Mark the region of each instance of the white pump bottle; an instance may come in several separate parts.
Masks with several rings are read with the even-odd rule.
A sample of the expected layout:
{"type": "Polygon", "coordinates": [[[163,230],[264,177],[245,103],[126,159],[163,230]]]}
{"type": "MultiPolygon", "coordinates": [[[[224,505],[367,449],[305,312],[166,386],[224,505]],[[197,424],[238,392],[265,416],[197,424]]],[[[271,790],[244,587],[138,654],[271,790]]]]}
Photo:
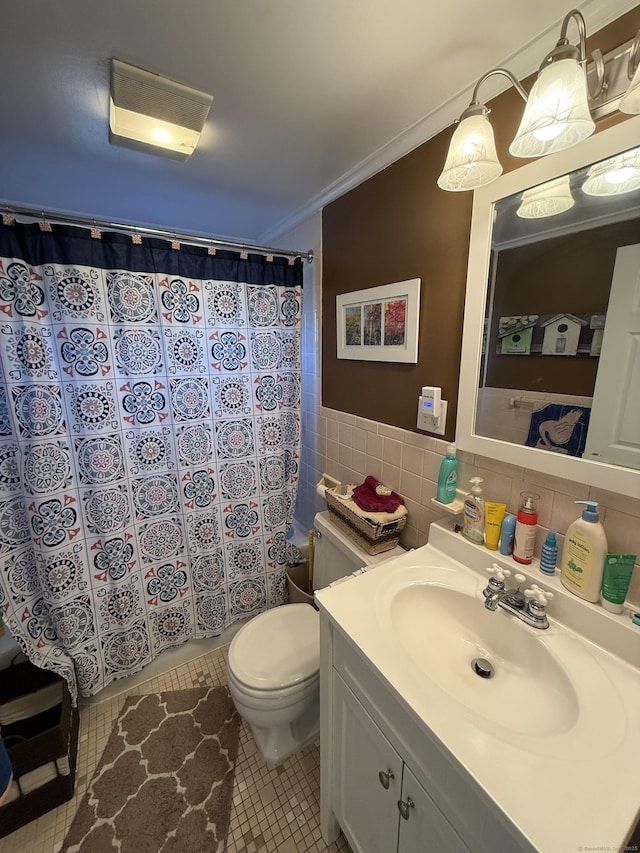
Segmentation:
{"type": "Polygon", "coordinates": [[[569,527],[565,536],[561,565],[561,581],[565,587],[579,597],[594,603],[599,600],[603,574],[604,562],[608,549],[607,538],[603,527],[599,520],[598,503],[594,501],[575,501],[575,503],[586,505],[581,517],[575,520],[569,527]]]}

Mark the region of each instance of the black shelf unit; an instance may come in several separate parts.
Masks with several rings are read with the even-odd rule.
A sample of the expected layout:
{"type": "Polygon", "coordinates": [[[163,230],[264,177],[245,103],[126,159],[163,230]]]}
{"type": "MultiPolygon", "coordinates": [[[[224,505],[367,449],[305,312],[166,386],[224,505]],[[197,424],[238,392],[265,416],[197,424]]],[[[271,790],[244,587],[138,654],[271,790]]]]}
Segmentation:
{"type": "Polygon", "coordinates": [[[0,711],[17,699],[23,707],[28,708],[30,698],[34,699],[33,706],[38,707],[38,693],[45,690],[49,692],[56,691],[55,685],[59,686],[59,700],[44,710],[20,718],[0,727],[0,735],[8,752],[18,786],[22,776],[52,762],[56,764],[56,777],[27,793],[21,792],[19,797],[0,806],[0,838],[4,837],[22,826],[71,799],[75,788],[79,723],[78,709],[73,707],[66,682],[56,674],[36,667],[27,660],[0,671],[0,711]]]}

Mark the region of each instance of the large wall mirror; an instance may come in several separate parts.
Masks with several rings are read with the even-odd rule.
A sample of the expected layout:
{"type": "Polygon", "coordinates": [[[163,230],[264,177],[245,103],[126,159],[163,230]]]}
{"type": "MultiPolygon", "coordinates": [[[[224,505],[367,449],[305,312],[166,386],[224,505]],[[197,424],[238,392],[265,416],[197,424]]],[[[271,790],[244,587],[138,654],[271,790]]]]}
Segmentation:
{"type": "Polygon", "coordinates": [[[524,467],[640,498],[640,116],[595,135],[575,147],[528,164],[475,191],[465,309],[456,439],[460,448],[524,467]]]}

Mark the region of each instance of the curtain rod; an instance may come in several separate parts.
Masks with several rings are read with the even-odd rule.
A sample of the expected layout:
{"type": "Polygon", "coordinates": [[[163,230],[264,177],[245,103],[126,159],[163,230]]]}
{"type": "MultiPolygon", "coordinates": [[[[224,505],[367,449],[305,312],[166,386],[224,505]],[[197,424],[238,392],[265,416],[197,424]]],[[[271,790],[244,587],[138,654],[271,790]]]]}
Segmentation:
{"type": "Polygon", "coordinates": [[[173,241],[181,242],[199,246],[227,248],[242,251],[259,252],[269,255],[276,255],[294,258],[303,258],[309,263],[313,263],[314,257],[313,250],[304,251],[286,250],[277,248],[197,236],[147,227],[140,227],[122,223],[115,223],[93,218],[74,216],[42,210],[20,207],[4,203],[0,205],[3,213],[12,216],[24,216],[52,223],[77,225],[91,228],[111,230],[151,237],[159,237],[173,241]]]}

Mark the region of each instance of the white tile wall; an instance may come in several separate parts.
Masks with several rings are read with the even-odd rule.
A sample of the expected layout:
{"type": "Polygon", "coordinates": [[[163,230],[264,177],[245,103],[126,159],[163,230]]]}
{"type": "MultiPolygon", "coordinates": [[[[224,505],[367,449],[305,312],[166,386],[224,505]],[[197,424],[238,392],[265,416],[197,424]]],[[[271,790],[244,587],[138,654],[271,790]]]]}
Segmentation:
{"type": "MultiPolygon", "coordinates": [[[[442,514],[430,501],[435,495],[439,468],[447,443],[428,436],[323,407],[321,403],[321,218],[319,213],[277,241],[279,245],[314,249],[314,263],[305,267],[302,325],[303,342],[302,385],[302,448],[296,518],[306,528],[311,528],[315,513],[326,508],[325,501],[316,494],[315,487],[324,472],[346,483],[358,483],[371,473],[404,496],[409,510],[409,519],[401,541],[405,547],[416,547],[426,543],[430,524],[442,514]]],[[[581,508],[574,505],[576,499],[598,500],[611,552],[640,554],[640,501],[479,456],[459,452],[459,486],[464,489],[473,475],[482,476],[485,499],[507,503],[508,512],[517,512],[520,491],[534,491],[539,494],[539,526],[536,549],[537,556],[549,528],[557,531],[560,548],[568,525],[579,516],[581,508]]],[[[628,598],[640,608],[640,569],[637,565],[628,598]]]]}
{"type": "Polygon", "coordinates": [[[479,434],[524,445],[528,435],[533,405],[543,406],[549,403],[559,403],[566,406],[582,406],[591,407],[593,397],[573,396],[543,392],[487,387],[479,391],[478,400],[477,430],[479,434]]]}
{"type": "MultiPolygon", "coordinates": [[[[307,452],[309,469],[315,469],[317,478],[323,471],[345,483],[360,483],[367,474],[372,474],[403,495],[409,512],[409,518],[400,542],[406,547],[417,547],[426,543],[430,523],[442,516],[442,511],[430,502],[435,497],[439,468],[448,442],[364,419],[320,406],[317,415],[318,432],[322,435],[337,430],[339,435],[344,424],[352,427],[350,435],[356,430],[366,431],[367,439],[359,445],[368,449],[358,454],[359,466],[353,465],[353,450],[339,441],[330,443],[325,454],[307,452]],[[351,464],[344,464],[351,450],[351,464]]],[[[549,529],[557,531],[560,548],[568,525],[578,517],[582,508],[575,505],[574,500],[590,499],[599,501],[601,520],[605,528],[610,552],[640,554],[640,501],[476,455],[459,451],[459,487],[465,489],[471,476],[482,476],[485,500],[507,503],[507,512],[517,512],[521,491],[533,491],[539,494],[539,525],[536,548],[537,557],[549,529]]],[[[629,599],[640,606],[640,568],[636,567],[629,599]]]]}

